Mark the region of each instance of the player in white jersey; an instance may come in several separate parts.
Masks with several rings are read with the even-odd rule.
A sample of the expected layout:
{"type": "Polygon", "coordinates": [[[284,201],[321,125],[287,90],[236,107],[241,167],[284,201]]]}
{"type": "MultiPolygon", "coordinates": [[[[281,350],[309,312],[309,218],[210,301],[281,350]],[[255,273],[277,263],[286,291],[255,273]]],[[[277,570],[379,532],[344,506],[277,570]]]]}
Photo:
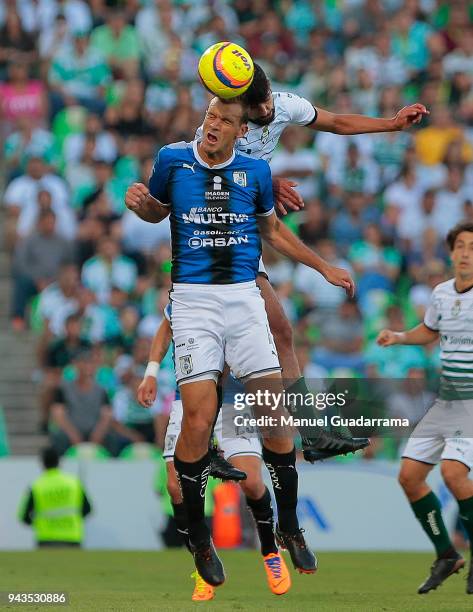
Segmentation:
{"type": "MultiPolygon", "coordinates": [[[[346,135],[404,130],[419,122],[428,112],[423,104],[415,104],[404,107],[392,119],[376,118],[355,114],[336,114],[314,106],[310,101],[295,94],[286,92],[272,92],[270,82],[260,65],[255,64],[255,71],[252,84],[242,98],[248,109],[249,122],[247,134],[238,140],[235,148],[254,157],[270,161],[274,150],[284,129],[290,125],[305,126],[316,131],[323,131],[346,135]]],[[[276,346],[287,392],[303,398],[308,391],[295,354],[292,329],[276,294],[269,281],[261,260],[259,274],[256,281],[264,300],[269,323],[276,346]]],[[[356,439],[318,429],[312,433],[301,431],[304,458],[311,462],[362,449],[370,442],[367,438],[356,439]]],[[[301,197],[293,188],[296,184],[286,179],[273,178],[274,205],[280,214],[286,214],[286,208],[299,211],[304,205],[301,197]]],[[[303,404],[292,406],[298,417],[311,418],[315,416],[311,408],[303,404]]],[[[130,186],[126,196],[127,206],[137,205],[130,186]]],[[[196,138],[202,134],[198,128],[196,138]]]]}
{"type": "MultiPolygon", "coordinates": [[[[450,539],[442,517],[440,502],[425,481],[429,473],[437,463],[441,462],[441,472],[446,485],[458,502],[460,516],[469,538],[473,557],[473,481],[468,477],[473,464],[473,223],[465,222],[457,225],[448,234],[447,241],[455,274],[454,278],[440,284],[434,289],[423,323],[408,331],[396,332],[385,329],[380,332],[377,341],[382,347],[396,344],[427,345],[440,338],[441,356],[441,371],[439,395],[433,405],[416,427],[404,450],[399,480],[415,514],[436,550],[437,558],[431,569],[431,574],[418,590],[421,595],[436,588],[449,576],[462,568],[465,562],[461,555],[456,551],[450,539]]],[[[473,594],[473,564],[472,560],[467,581],[467,594],[473,594]]]]}
{"type": "MultiPolygon", "coordinates": [[[[428,112],[423,104],[415,104],[402,108],[392,119],[376,118],[353,114],[346,115],[336,114],[314,106],[310,101],[295,94],[286,92],[272,92],[270,82],[260,65],[255,64],[255,72],[252,84],[242,99],[248,107],[249,124],[247,134],[237,141],[237,149],[252,156],[270,161],[283,131],[289,125],[305,126],[316,131],[323,131],[346,135],[404,130],[419,122],[428,112]]],[[[292,329],[276,294],[269,281],[261,261],[257,283],[265,302],[269,323],[277,349],[287,391],[305,397],[307,387],[295,354],[292,329]]],[[[301,431],[304,459],[311,462],[362,449],[370,442],[366,438],[352,439],[340,434],[313,428],[310,433],[306,429],[301,431]]],[[[275,206],[280,214],[286,214],[285,206],[295,211],[303,207],[302,199],[293,188],[295,184],[290,181],[273,177],[273,189],[275,196],[275,206]]],[[[292,407],[299,418],[314,418],[313,408],[301,403],[292,407]]]]}

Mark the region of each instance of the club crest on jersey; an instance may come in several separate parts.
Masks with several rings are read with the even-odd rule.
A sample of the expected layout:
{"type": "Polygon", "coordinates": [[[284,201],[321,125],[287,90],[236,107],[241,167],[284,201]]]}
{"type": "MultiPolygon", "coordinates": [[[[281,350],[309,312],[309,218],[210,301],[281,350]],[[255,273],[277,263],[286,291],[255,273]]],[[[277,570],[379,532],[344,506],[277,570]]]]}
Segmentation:
{"type": "Polygon", "coordinates": [[[190,355],[185,355],[180,357],[179,358],[180,368],[183,375],[188,375],[193,371],[193,367],[192,356],[190,355]]]}
{"type": "Polygon", "coordinates": [[[269,135],[269,127],[266,125],[262,128],[261,141],[264,145],[268,141],[269,135]]]}
{"type": "Polygon", "coordinates": [[[233,182],[242,187],[246,187],[247,185],[247,179],[246,172],[244,171],[234,171],[233,174],[233,182]]]}
{"type": "Polygon", "coordinates": [[[460,313],[461,309],[461,301],[457,299],[454,303],[451,310],[451,314],[453,317],[457,317],[460,313]]]}

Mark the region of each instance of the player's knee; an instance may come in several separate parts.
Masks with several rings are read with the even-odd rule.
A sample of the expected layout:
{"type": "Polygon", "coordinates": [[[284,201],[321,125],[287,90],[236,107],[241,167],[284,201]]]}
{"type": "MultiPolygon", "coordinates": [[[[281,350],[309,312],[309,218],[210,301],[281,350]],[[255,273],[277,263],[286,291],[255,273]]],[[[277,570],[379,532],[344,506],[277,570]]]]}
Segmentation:
{"type": "Polygon", "coordinates": [[[247,474],[247,479],[240,482],[241,489],[245,496],[254,499],[260,499],[263,495],[265,491],[265,486],[261,477],[261,474],[257,474],[250,471],[247,474]]]}
{"type": "Polygon", "coordinates": [[[406,467],[402,467],[398,476],[398,482],[405,492],[407,496],[415,495],[417,490],[421,487],[423,483],[423,479],[419,478],[416,474],[407,468],[406,467]]]}
{"type": "Polygon", "coordinates": [[[462,494],[462,490],[468,478],[468,470],[465,465],[454,461],[447,462],[442,462],[441,467],[441,471],[442,477],[446,485],[455,497],[462,494]]]}
{"type": "Polygon", "coordinates": [[[204,414],[195,411],[187,414],[183,419],[182,424],[181,432],[186,438],[191,437],[195,439],[209,438],[213,423],[213,418],[204,414]]]}

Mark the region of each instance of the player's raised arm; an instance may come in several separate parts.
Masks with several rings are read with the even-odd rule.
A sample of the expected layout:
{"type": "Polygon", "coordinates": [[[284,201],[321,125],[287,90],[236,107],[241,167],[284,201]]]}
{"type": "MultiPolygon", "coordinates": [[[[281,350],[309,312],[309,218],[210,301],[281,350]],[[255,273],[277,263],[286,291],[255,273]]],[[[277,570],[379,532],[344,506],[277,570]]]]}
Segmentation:
{"type": "Polygon", "coordinates": [[[327,281],[333,285],[342,287],[350,297],[354,297],[355,289],[354,281],[346,270],[332,266],[306,245],[281,222],[274,213],[268,216],[259,217],[258,221],[261,234],[263,238],[276,250],[294,261],[301,263],[312,268],[324,276],[327,281]]]}
{"type": "Polygon", "coordinates": [[[171,323],[164,317],[153,339],[150,351],[149,360],[144,377],[138,388],[137,397],[140,404],[147,408],[153,404],[156,398],[157,390],[157,383],[156,379],[160,365],[169,348],[172,338],[172,332],[170,324],[171,323]]]}
{"type": "Polygon", "coordinates": [[[400,332],[396,332],[388,329],[384,329],[379,333],[376,341],[378,345],[385,347],[391,346],[396,344],[411,345],[426,345],[438,339],[438,331],[429,328],[424,323],[420,323],[419,325],[410,330],[400,332]]]}
{"type": "Polygon", "coordinates": [[[405,130],[420,122],[424,116],[430,113],[422,103],[415,103],[399,110],[393,118],[375,118],[357,114],[341,114],[333,113],[323,109],[317,108],[317,115],[315,120],[307,126],[314,130],[331,132],[343,135],[350,135],[368,133],[388,132],[405,130]]]}

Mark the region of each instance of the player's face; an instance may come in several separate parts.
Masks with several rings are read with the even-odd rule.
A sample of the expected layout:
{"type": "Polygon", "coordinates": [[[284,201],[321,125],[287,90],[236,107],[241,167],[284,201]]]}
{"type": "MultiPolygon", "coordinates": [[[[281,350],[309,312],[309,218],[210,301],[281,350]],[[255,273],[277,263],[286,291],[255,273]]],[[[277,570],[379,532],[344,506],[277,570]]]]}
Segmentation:
{"type": "Polygon", "coordinates": [[[213,155],[221,153],[231,152],[237,139],[245,135],[247,129],[247,125],[241,122],[243,113],[243,109],[241,105],[237,103],[227,104],[222,103],[218,99],[214,99],[210,104],[205,117],[203,125],[202,149],[209,155],[213,155]]]}
{"type": "Polygon", "coordinates": [[[271,92],[267,99],[263,102],[258,105],[253,107],[249,107],[248,112],[248,116],[250,120],[254,123],[261,126],[267,125],[273,121],[275,113],[274,104],[273,98],[271,92]]]}
{"type": "Polygon", "coordinates": [[[473,278],[473,232],[465,232],[460,233],[457,237],[451,254],[451,258],[455,271],[455,275],[463,279],[473,278]]]}

